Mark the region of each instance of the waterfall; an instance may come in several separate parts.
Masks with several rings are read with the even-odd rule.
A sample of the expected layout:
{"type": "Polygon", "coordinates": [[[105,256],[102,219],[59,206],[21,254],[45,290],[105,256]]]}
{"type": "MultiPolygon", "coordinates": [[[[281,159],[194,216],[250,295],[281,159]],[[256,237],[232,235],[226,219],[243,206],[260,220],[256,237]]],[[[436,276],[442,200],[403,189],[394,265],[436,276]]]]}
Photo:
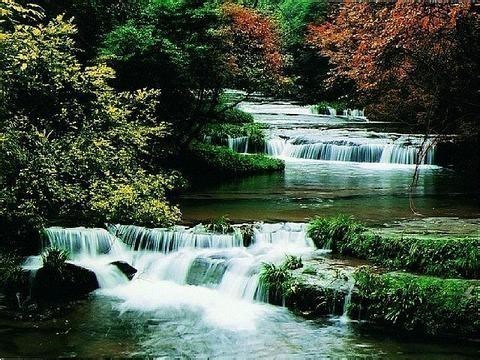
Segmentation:
{"type": "MultiPolygon", "coordinates": [[[[392,143],[381,142],[367,143],[358,143],[346,140],[329,140],[312,143],[298,143],[297,139],[289,140],[284,140],[276,138],[268,141],[266,145],[266,153],[272,156],[279,156],[304,159],[334,161],[376,163],[403,164],[415,164],[417,160],[417,156],[420,149],[420,144],[409,144],[405,139],[400,139],[392,143]]],[[[425,159],[420,163],[430,165],[434,163],[435,147],[433,146],[428,149],[425,159]]]]}
{"type": "MultiPolygon", "coordinates": [[[[259,272],[264,262],[281,263],[286,255],[308,256],[314,248],[313,242],[306,234],[306,224],[282,223],[279,224],[255,224],[252,244],[246,248],[243,244],[243,236],[238,228],[231,234],[208,233],[202,225],[189,228],[182,226],[149,229],[144,227],[129,225],[109,225],[108,230],[81,228],[49,228],[45,230],[46,238],[46,245],[58,247],[70,251],[71,257],[70,262],[89,269],[95,272],[101,288],[113,289],[129,283],[125,276],[111,263],[118,260],[126,261],[138,271],[131,282],[170,282],[182,286],[195,286],[213,289],[218,293],[230,298],[243,299],[251,302],[263,300],[262,291],[259,284],[259,272]]],[[[30,260],[32,264],[37,264],[38,258],[30,260]]]]}
{"type": "Polygon", "coordinates": [[[364,110],[356,109],[345,109],[347,110],[343,110],[343,116],[350,118],[356,118],[365,119],[365,117],[364,110]]]}
{"type": "Polygon", "coordinates": [[[228,136],[227,143],[229,148],[239,153],[247,153],[248,149],[249,137],[247,136],[236,137],[232,137],[228,136]]]}
{"type": "Polygon", "coordinates": [[[351,301],[352,295],[355,284],[353,281],[349,288],[344,300],[343,312],[341,317],[340,320],[341,322],[346,323],[351,320],[350,319],[348,314],[351,301]]]}
{"type": "Polygon", "coordinates": [[[143,227],[129,225],[127,226],[118,226],[114,229],[118,232],[115,234],[134,250],[148,250],[165,253],[173,252],[183,248],[223,248],[238,247],[243,245],[243,239],[239,231],[229,234],[218,234],[206,232],[201,226],[193,228],[182,227],[178,226],[170,229],[166,228],[160,228],[150,229],[143,227]]]}
{"type": "Polygon", "coordinates": [[[107,230],[99,228],[94,228],[88,229],[83,227],[71,228],[51,227],[44,230],[45,236],[44,243],[44,247],[54,247],[63,249],[68,251],[71,256],[82,255],[93,256],[99,254],[105,254],[117,249],[115,241],[116,238],[110,234],[107,230]]]}

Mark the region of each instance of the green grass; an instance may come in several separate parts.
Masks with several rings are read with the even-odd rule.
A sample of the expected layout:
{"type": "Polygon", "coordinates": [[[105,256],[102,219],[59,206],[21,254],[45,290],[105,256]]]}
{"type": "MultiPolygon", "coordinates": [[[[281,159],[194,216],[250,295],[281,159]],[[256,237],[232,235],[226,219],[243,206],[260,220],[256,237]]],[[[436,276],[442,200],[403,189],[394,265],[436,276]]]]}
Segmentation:
{"type": "Polygon", "coordinates": [[[357,292],[353,298],[350,313],[355,317],[374,322],[389,327],[393,326],[408,331],[414,331],[429,335],[447,335],[451,334],[475,338],[480,335],[480,282],[456,279],[445,279],[401,273],[376,274],[370,268],[363,268],[355,273],[357,292]]]}
{"type": "Polygon", "coordinates": [[[311,221],[308,228],[308,233],[318,248],[331,249],[335,253],[370,260],[377,264],[384,266],[390,269],[400,269],[423,274],[445,277],[454,277],[480,279],[480,239],[471,238],[419,237],[393,237],[381,236],[368,230],[361,224],[348,217],[339,216],[332,218],[317,218],[311,221]]]}
{"type": "Polygon", "coordinates": [[[226,147],[200,143],[196,142],[191,145],[187,159],[189,170],[195,172],[204,174],[209,172],[219,176],[227,177],[229,176],[265,173],[280,171],[284,169],[284,162],[280,160],[272,158],[262,154],[248,155],[244,155],[237,153],[226,147]]]}

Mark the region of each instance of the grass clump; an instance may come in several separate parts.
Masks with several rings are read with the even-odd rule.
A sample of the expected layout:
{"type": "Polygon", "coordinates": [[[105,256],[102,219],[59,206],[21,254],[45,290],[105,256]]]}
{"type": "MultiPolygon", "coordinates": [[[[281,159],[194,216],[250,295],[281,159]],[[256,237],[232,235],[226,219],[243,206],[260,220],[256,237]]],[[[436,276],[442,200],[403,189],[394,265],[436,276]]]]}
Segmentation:
{"type": "Polygon", "coordinates": [[[263,287],[268,293],[268,302],[278,305],[284,304],[289,292],[290,287],[293,280],[293,275],[289,271],[288,267],[284,263],[280,265],[276,265],[272,263],[264,263],[260,272],[260,282],[263,287]]]}
{"type": "Polygon", "coordinates": [[[294,296],[298,287],[298,279],[289,271],[298,269],[304,267],[301,258],[293,255],[286,255],[284,260],[279,266],[272,263],[263,263],[260,273],[260,282],[263,287],[268,293],[268,302],[279,305],[284,305],[288,301],[290,297],[294,296]]]}
{"type": "Polygon", "coordinates": [[[318,248],[329,249],[333,252],[343,252],[345,244],[349,242],[353,238],[357,237],[364,232],[364,228],[361,224],[357,222],[351,217],[344,215],[340,215],[336,217],[328,218],[317,217],[310,222],[307,230],[308,236],[310,236],[318,248]]]}
{"type": "Polygon", "coordinates": [[[43,267],[47,270],[55,273],[62,274],[65,267],[66,262],[70,256],[66,250],[54,247],[50,247],[45,249],[41,255],[43,263],[43,267]]]}
{"type": "Polygon", "coordinates": [[[248,155],[244,155],[237,153],[230,149],[225,147],[206,144],[196,142],[191,145],[188,159],[189,165],[189,170],[199,173],[204,173],[210,170],[215,172],[215,174],[226,177],[230,176],[255,174],[279,171],[283,170],[285,165],[283,161],[266,156],[262,154],[248,155]]]}
{"type": "Polygon", "coordinates": [[[469,238],[421,237],[395,237],[381,236],[368,230],[361,224],[348,217],[339,216],[334,218],[317,218],[311,221],[308,228],[308,234],[313,240],[317,247],[329,249],[334,253],[370,260],[377,264],[384,266],[390,269],[400,269],[423,274],[445,277],[455,277],[476,279],[480,278],[480,239],[469,238]]]}
{"type": "Polygon", "coordinates": [[[303,267],[303,263],[301,257],[299,257],[292,255],[286,255],[286,257],[283,264],[284,264],[285,267],[290,270],[295,270],[303,267]]]}
{"type": "Polygon", "coordinates": [[[445,279],[401,273],[378,274],[367,268],[361,268],[355,275],[358,292],[352,299],[352,313],[360,315],[362,320],[369,320],[385,326],[393,326],[404,330],[413,331],[429,335],[447,335],[451,334],[475,338],[480,335],[480,282],[456,279],[445,279]]]}
{"type": "Polygon", "coordinates": [[[253,123],[254,119],[252,115],[241,110],[237,108],[230,108],[218,114],[218,118],[219,122],[223,123],[234,124],[244,124],[253,123]]]}
{"type": "Polygon", "coordinates": [[[205,225],[205,229],[210,232],[225,234],[232,233],[236,230],[234,228],[232,225],[232,221],[225,215],[215,219],[211,220],[208,224],[205,225]]]}

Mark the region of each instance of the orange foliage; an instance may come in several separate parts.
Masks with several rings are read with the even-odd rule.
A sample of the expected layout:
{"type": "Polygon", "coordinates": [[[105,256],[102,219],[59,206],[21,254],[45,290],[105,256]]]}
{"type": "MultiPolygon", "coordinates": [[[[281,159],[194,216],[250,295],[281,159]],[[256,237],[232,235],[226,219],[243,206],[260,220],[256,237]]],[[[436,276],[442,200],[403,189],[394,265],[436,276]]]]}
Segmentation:
{"type": "Polygon", "coordinates": [[[449,112],[443,105],[439,107],[438,102],[449,99],[449,82],[457,86],[461,78],[466,76],[466,69],[461,69],[465,62],[473,62],[478,69],[478,59],[467,58],[463,59],[466,45],[461,32],[470,16],[474,18],[478,31],[479,18],[470,1],[465,1],[458,4],[434,4],[406,1],[397,1],[393,5],[345,2],[339,10],[329,22],[319,25],[311,25],[308,30],[307,43],[329,59],[332,66],[329,81],[330,85],[340,79],[350,79],[356,86],[357,91],[355,96],[366,104],[372,104],[378,107],[382,101],[394,104],[393,100],[384,98],[390,94],[399,97],[396,107],[400,107],[402,101],[417,109],[416,114],[418,120],[424,123],[426,118],[438,115],[438,111],[449,112]]]}
{"type": "Polygon", "coordinates": [[[258,86],[272,81],[277,82],[282,80],[283,62],[283,57],[281,51],[280,37],[277,24],[270,18],[259,13],[255,10],[233,3],[227,3],[222,6],[222,10],[227,22],[227,26],[225,30],[225,34],[228,41],[228,61],[230,69],[237,77],[240,86],[254,83],[258,86]]]}

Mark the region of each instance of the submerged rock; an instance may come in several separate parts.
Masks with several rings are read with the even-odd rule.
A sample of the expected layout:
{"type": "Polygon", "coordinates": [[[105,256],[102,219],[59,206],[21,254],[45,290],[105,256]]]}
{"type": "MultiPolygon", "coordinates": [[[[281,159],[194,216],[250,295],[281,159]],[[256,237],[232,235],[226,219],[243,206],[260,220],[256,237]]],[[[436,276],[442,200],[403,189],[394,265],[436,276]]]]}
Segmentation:
{"type": "Polygon", "coordinates": [[[86,296],[91,292],[99,288],[99,284],[96,276],[94,272],[80,266],[69,263],[65,263],[61,269],[54,269],[43,267],[38,270],[32,285],[32,297],[41,304],[50,303],[60,303],[79,299],[86,296]]]}
{"type": "Polygon", "coordinates": [[[131,281],[137,272],[137,269],[136,269],[132,266],[126,262],[122,261],[115,261],[110,263],[110,264],[115,266],[131,281]]]}

